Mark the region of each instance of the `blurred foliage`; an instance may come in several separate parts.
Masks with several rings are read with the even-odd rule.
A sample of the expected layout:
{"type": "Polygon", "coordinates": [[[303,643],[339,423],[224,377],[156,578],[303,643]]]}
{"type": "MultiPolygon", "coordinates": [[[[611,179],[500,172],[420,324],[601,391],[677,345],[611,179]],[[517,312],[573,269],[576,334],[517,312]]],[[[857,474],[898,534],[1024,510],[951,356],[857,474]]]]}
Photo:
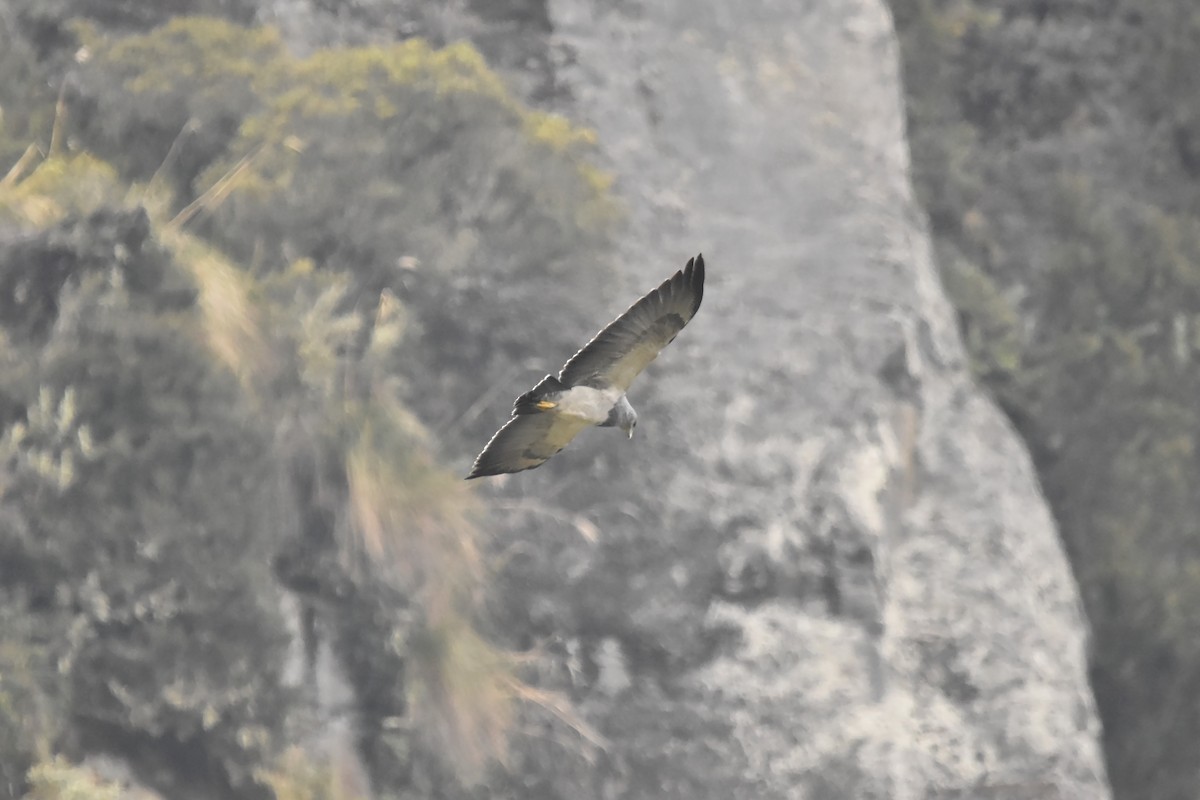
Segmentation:
{"type": "MultiPolygon", "coordinates": [[[[267,111],[248,120],[233,151],[238,157],[259,154],[216,216],[231,246],[246,258],[257,251],[270,267],[286,252],[324,262],[345,262],[374,290],[386,285],[399,256],[405,255],[443,271],[478,271],[489,246],[500,253],[521,253],[524,269],[564,270],[567,244],[607,222],[608,203],[585,165],[571,157],[588,145],[587,137],[542,115],[523,112],[470,46],[461,43],[436,51],[419,39],[392,46],[319,52],[296,66],[292,87],[272,102],[267,111]]],[[[225,162],[203,183],[210,184],[233,165],[225,162]]]]}
{"type": "Polygon", "coordinates": [[[147,35],[113,38],[102,37],[95,28],[75,26],[87,56],[86,68],[76,72],[76,88],[89,102],[77,105],[75,133],[85,140],[89,149],[114,162],[127,179],[146,180],[157,173],[168,174],[179,197],[189,196],[195,175],[225,150],[245,118],[255,112],[279,81],[289,62],[277,33],[267,28],[248,29],[214,18],[176,18],[147,35]]]}
{"type": "Polygon", "coordinates": [[[86,153],[64,155],[44,160],[25,178],[7,185],[0,184],[0,224],[8,223],[21,227],[43,228],[60,221],[69,215],[80,216],[108,207],[120,207],[126,190],[112,166],[86,153]]]}
{"type": "MultiPolygon", "coordinates": [[[[55,96],[49,84],[43,80],[34,50],[17,29],[8,15],[0,14],[0,74],[6,77],[0,83],[0,166],[0,179],[31,144],[48,136],[54,112],[55,96]]],[[[48,138],[40,144],[48,147],[48,138]]]]}
{"type": "MultiPolygon", "coordinates": [[[[201,213],[197,228],[261,276],[301,263],[352,277],[342,302],[374,309],[382,296],[396,298],[410,324],[406,347],[397,349],[392,370],[438,383],[403,398],[415,413],[441,427],[455,423],[472,403],[453,384],[483,365],[477,386],[510,380],[529,341],[569,341],[587,332],[578,327],[583,304],[605,294],[612,271],[603,261],[619,212],[608,192],[608,178],[591,163],[593,135],[560,117],[524,108],[467,43],[436,49],[418,38],[390,46],[321,50],[301,61],[284,55],[272,34],[208,19],[181,19],[148,34],[92,45],[96,89],[94,111],[74,131],[88,147],[104,152],[119,141],[127,154],[114,161],[127,179],[144,179],[164,157],[173,165],[190,158],[188,170],[169,166],[181,196],[205,193],[185,214],[201,213]],[[238,130],[231,143],[223,132],[212,144],[229,145],[194,182],[191,177],[209,151],[188,139],[174,140],[188,120],[206,130],[238,130]],[[514,323],[509,308],[541,307],[542,312],[514,323]],[[190,55],[165,77],[161,65],[177,52],[190,55]],[[237,84],[236,91],[200,89],[210,82],[237,84]],[[131,138],[146,146],[124,147],[131,138]],[[212,38],[233,42],[214,47],[212,38]]],[[[484,436],[486,424],[468,433],[484,436]]]]}
{"type": "Polygon", "coordinates": [[[1190,79],[1200,37],[1200,12],[1187,0],[1066,5],[1027,0],[892,0],[900,31],[917,190],[929,211],[945,285],[958,310],[973,366],[1027,439],[1074,566],[1094,633],[1091,675],[1104,726],[1109,772],[1117,798],[1191,798],[1200,786],[1200,773],[1191,746],[1200,734],[1200,716],[1193,701],[1200,686],[1200,492],[1196,431],[1200,430],[1200,218],[1200,192],[1194,183],[1200,102],[1190,79]]]}
{"type": "Polygon", "coordinates": [[[1169,141],[1180,165],[1192,179],[1200,174],[1200,103],[1197,99],[1193,80],[1196,48],[1200,46],[1200,9],[1182,0],[1149,0],[1143,4],[1125,0],[1118,4],[1121,13],[1145,33],[1129,41],[1135,52],[1136,71],[1130,76],[1131,94],[1136,110],[1159,129],[1159,135],[1169,141]],[[1146,87],[1154,87],[1153,91],[1145,91],[1146,87]]]}
{"type": "Polygon", "coordinates": [[[947,248],[938,252],[943,281],[947,291],[954,301],[960,325],[972,362],[973,370],[980,376],[1002,380],[1015,374],[1022,365],[1023,338],[1020,319],[1011,302],[992,279],[972,262],[947,248]]]}
{"type": "Polygon", "coordinates": [[[1113,764],[1118,786],[1158,784],[1164,797],[1187,797],[1200,778],[1181,736],[1199,729],[1200,719],[1184,698],[1193,697],[1200,673],[1200,546],[1198,540],[1200,458],[1195,445],[1200,416],[1195,400],[1200,389],[1200,338],[1200,220],[1170,216],[1152,206],[1115,207],[1101,200],[1085,181],[1071,180],[1060,195],[1062,241],[1044,281],[1033,293],[1041,326],[1024,395],[1028,412],[1052,438],[1053,457],[1043,460],[1042,478],[1057,507],[1098,638],[1092,674],[1096,692],[1111,714],[1109,742],[1125,742],[1113,764]]]}
{"type": "MultiPolygon", "coordinates": [[[[349,797],[468,783],[506,752],[518,702],[548,698],[518,681],[512,657],[489,641],[483,611],[489,576],[471,488],[439,465],[438,454],[476,420],[470,414],[481,390],[527,369],[514,355],[539,338],[566,350],[581,334],[578,310],[611,283],[605,254],[617,215],[605,176],[591,164],[593,136],[562,118],[524,108],[466,43],[437,50],[419,39],[384,47],[320,51],[301,61],[286,53],[276,33],[209,18],[178,18],[149,31],[151,19],[174,8],[65,1],[16,5],[13,51],[0,53],[5,124],[0,136],[0,370],[0,610],[14,621],[0,654],[0,777],[50,798],[107,791],[55,756],[116,750],[146,783],[174,796],[349,797]],[[297,601],[306,692],[315,692],[316,654],[326,647],[353,688],[354,750],[307,764],[306,702],[283,681],[288,642],[280,588],[297,601]],[[521,319],[513,306],[545,311],[521,319]]],[[[220,7],[236,18],[238,3],[196,2],[187,7],[220,7]]]]}
{"type": "Polygon", "coordinates": [[[434,50],[418,39],[389,47],[319,52],[296,67],[293,88],[274,99],[263,113],[247,120],[229,158],[200,179],[207,186],[242,163],[246,167],[212,216],[216,236],[234,253],[268,271],[298,258],[353,275],[353,302],[373,304],[388,292],[411,311],[410,347],[398,351],[398,371],[422,376],[422,388],[404,399],[422,418],[444,424],[462,414],[474,400],[455,389],[462,375],[483,368],[475,387],[511,379],[517,355],[532,341],[553,341],[577,335],[582,304],[605,292],[610,272],[598,265],[616,214],[602,179],[587,160],[591,137],[559,120],[522,109],[467,44],[434,50]],[[512,307],[542,309],[514,324],[512,307]]]}
{"type": "Polygon", "coordinates": [[[274,766],[265,772],[265,777],[272,789],[276,800],[367,800],[370,796],[369,787],[360,785],[358,777],[353,774],[353,769],[338,759],[314,758],[313,754],[299,747],[292,747],[283,752],[274,766]]]}
{"type": "Polygon", "coordinates": [[[129,786],[125,780],[113,780],[111,776],[104,776],[101,770],[90,766],[72,764],[60,755],[40,762],[31,768],[28,775],[30,788],[24,800],[160,800],[161,796],[137,785],[129,786]]]}
{"type": "MultiPolygon", "coordinates": [[[[272,596],[264,591],[267,561],[254,501],[267,475],[263,444],[237,403],[232,384],[197,345],[191,300],[161,276],[146,281],[146,275],[177,269],[145,238],[150,230],[140,212],[100,213],[47,234],[86,243],[90,253],[58,249],[59,287],[53,302],[37,306],[50,320],[39,320],[35,336],[10,337],[5,354],[31,366],[5,385],[6,398],[25,407],[0,438],[2,502],[7,513],[0,528],[0,547],[5,554],[0,583],[5,601],[18,602],[56,638],[46,642],[57,668],[49,691],[70,723],[57,746],[86,747],[118,741],[133,749],[164,741],[184,752],[196,749],[211,764],[217,792],[246,783],[279,724],[285,700],[279,681],[285,637],[272,596]]],[[[0,253],[0,275],[17,274],[28,250],[15,246],[0,253]]],[[[24,334],[29,323],[21,314],[4,315],[5,329],[24,334]]]]}
{"type": "MultiPolygon", "coordinates": [[[[0,645],[0,797],[19,797],[29,770],[48,750],[56,732],[54,726],[61,724],[60,716],[51,712],[50,699],[38,680],[54,670],[46,648],[39,640],[38,627],[32,619],[6,604],[0,607],[0,625],[6,634],[0,645]]],[[[0,559],[8,555],[0,550],[0,559]]]]}
{"type": "Polygon", "coordinates": [[[24,30],[25,34],[37,47],[43,56],[48,56],[56,49],[74,43],[69,30],[77,21],[86,20],[113,31],[129,31],[144,30],[162,25],[175,17],[183,15],[209,15],[227,18],[235,22],[249,23],[254,17],[259,5],[253,0],[160,0],[151,4],[137,0],[9,0],[10,15],[24,30]]]}
{"type": "Polygon", "coordinates": [[[87,770],[70,764],[63,759],[57,758],[48,762],[41,763],[31,769],[29,776],[31,787],[27,796],[29,800],[122,800],[123,794],[119,786],[102,780],[87,770]]]}

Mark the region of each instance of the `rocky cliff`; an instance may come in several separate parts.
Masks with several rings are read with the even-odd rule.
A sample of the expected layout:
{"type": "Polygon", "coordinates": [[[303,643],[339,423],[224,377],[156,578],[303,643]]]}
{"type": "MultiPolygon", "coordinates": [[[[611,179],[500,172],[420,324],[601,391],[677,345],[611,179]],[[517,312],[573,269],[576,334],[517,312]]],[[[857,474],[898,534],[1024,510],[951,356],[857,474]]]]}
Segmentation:
{"type": "Polygon", "coordinates": [[[594,128],[631,216],[623,253],[630,300],[700,250],[710,265],[705,305],[696,319],[631,392],[642,421],[633,446],[596,433],[542,470],[509,481],[497,491],[497,525],[511,541],[538,543],[540,555],[515,560],[503,576],[528,606],[519,616],[530,632],[558,644],[564,672],[584,716],[613,742],[589,776],[590,789],[531,754],[525,767],[544,776],[545,796],[653,798],[936,797],[1100,798],[1108,795],[1085,666],[1086,628],[1070,572],[1026,454],[1006,420],[969,379],[950,308],[938,284],[923,219],[911,196],[894,32],[882,2],[596,2],[555,0],[549,4],[550,56],[565,112],[594,128]],[[525,504],[598,525],[603,535],[594,546],[512,510],[525,504]]]}
{"type": "MultiPolygon", "coordinates": [[[[441,4],[385,0],[183,0],[147,11],[119,1],[80,4],[112,30],[148,28],[177,12],[214,12],[277,27],[290,50],[426,36],[437,45],[470,38],[527,101],[590,126],[626,216],[615,288],[598,243],[586,258],[556,235],[571,215],[542,213],[511,235],[542,234],[557,269],[519,272],[522,260],[502,247],[470,247],[486,207],[448,221],[469,254],[446,282],[400,294],[438,353],[402,362],[424,390],[415,405],[443,457],[465,469],[482,435],[507,416],[507,400],[565,361],[575,344],[701,250],[710,266],[704,308],[630,394],[642,417],[635,440],[591,430],[544,468],[479,486],[494,586],[478,626],[508,649],[525,651],[520,678],[502,686],[525,699],[508,761],[456,796],[453,781],[411,729],[443,721],[486,695],[468,679],[496,680],[471,649],[437,716],[411,712],[413,661],[445,656],[444,640],[403,640],[404,591],[362,595],[323,561],[292,572],[285,541],[271,563],[274,577],[311,608],[306,652],[323,705],[297,711],[275,677],[285,634],[261,536],[244,537],[246,573],[205,568],[238,551],[214,547],[209,562],[192,558],[193,530],[173,522],[110,523],[110,539],[128,550],[127,530],[162,534],[202,599],[238,597],[262,615],[187,606],[205,635],[186,632],[188,647],[226,640],[235,657],[207,648],[220,717],[203,691],[183,702],[148,678],[134,680],[140,705],[110,691],[137,736],[117,755],[164,771],[152,785],[226,797],[239,775],[246,798],[274,792],[256,782],[269,737],[243,737],[291,722],[308,738],[330,737],[360,781],[337,796],[379,795],[542,799],[1003,798],[1107,798],[1098,727],[1085,672],[1086,629],[1074,583],[1028,459],[1011,427],[972,381],[911,190],[893,29],[881,0],[598,2],[594,0],[462,0],[441,4]],[[499,316],[533,323],[495,343],[499,316]],[[246,642],[271,645],[261,659],[246,642]]],[[[17,63],[75,64],[86,51],[67,44],[68,5],[0,2],[0,35],[37,34],[17,63]]],[[[334,450],[293,481],[300,504],[272,524],[332,538],[346,458],[334,450]]],[[[374,253],[385,274],[406,224],[380,212],[380,229],[330,234],[337,257],[364,274],[374,253]]],[[[166,667],[190,668],[177,641],[172,593],[147,640],[166,667]]],[[[91,553],[74,573],[90,575],[79,602],[58,616],[109,631],[108,595],[91,594],[91,553]]],[[[131,552],[104,576],[119,599],[132,579],[167,580],[153,561],[131,552]]],[[[370,172],[369,149],[387,152],[395,139],[355,140],[349,127],[329,150],[366,155],[337,163],[370,172]]],[[[298,235],[279,243],[287,261],[318,262],[329,249],[298,235]]],[[[80,685],[106,699],[108,668],[126,677],[124,663],[79,667],[80,685]]],[[[239,224],[257,254],[260,228],[244,211],[212,224],[232,243],[239,224]]],[[[7,416],[54,399],[14,366],[22,391],[7,416]]],[[[261,496],[214,456],[209,476],[257,503],[261,496]]],[[[73,165],[119,197],[118,170],[79,158],[73,165]]],[[[396,175],[395,187],[452,189],[429,168],[396,175]]],[[[480,163],[507,158],[483,128],[462,123],[445,128],[478,132],[480,163]]],[[[4,596],[30,618],[10,632],[36,644],[42,618],[4,596]]],[[[36,538],[8,521],[8,540],[41,557],[36,538]]],[[[137,97],[113,95],[136,120],[161,123],[161,106],[137,118],[137,97]]],[[[257,532],[260,516],[245,515],[213,529],[257,532]]],[[[97,414],[124,410],[96,379],[97,414]]],[[[174,674],[141,655],[127,657],[174,687],[174,674]]],[[[291,749],[281,771],[303,776],[307,751],[291,749]]],[[[128,180],[131,143],[118,136],[112,152],[128,180]]],[[[402,450],[394,441],[363,436],[367,455],[402,450]]],[[[248,111],[233,104],[218,131],[229,137],[248,111]]],[[[144,363],[147,384],[170,371],[164,356],[144,363]]],[[[73,520],[64,529],[95,547],[94,530],[73,520]]],[[[167,410],[191,413],[171,392],[206,397],[170,384],[167,410]]],[[[13,233],[7,253],[25,264],[26,244],[13,233]]],[[[173,59],[187,73],[211,48],[173,59]]],[[[201,403],[221,423],[234,402],[201,403]]],[[[80,225],[69,221],[46,234],[53,245],[80,225]]],[[[123,215],[145,241],[147,214],[123,215]]],[[[371,196],[345,179],[346,204],[371,196]]],[[[390,319],[377,292],[371,326],[390,319]]],[[[154,432],[188,428],[166,413],[154,432]]],[[[95,234],[68,235],[85,256],[95,234]]],[[[197,487],[196,496],[221,506],[225,496],[197,487]]],[[[347,205],[354,224],[378,211],[347,205]]],[[[154,508],[187,510],[165,493],[154,508]]],[[[6,109],[8,126],[37,125],[6,109]]],[[[131,249],[102,248],[101,265],[131,249]]],[[[127,620],[145,617],[132,593],[127,620]]],[[[281,431],[258,421],[264,443],[281,431]]],[[[235,436],[239,455],[259,439],[235,436]]],[[[80,755],[112,745],[79,742],[80,755]]],[[[75,360],[72,344],[49,355],[75,360]]],[[[104,305],[74,300],[73,313],[104,305]]],[[[4,773],[11,794],[22,778],[4,773]]]]}

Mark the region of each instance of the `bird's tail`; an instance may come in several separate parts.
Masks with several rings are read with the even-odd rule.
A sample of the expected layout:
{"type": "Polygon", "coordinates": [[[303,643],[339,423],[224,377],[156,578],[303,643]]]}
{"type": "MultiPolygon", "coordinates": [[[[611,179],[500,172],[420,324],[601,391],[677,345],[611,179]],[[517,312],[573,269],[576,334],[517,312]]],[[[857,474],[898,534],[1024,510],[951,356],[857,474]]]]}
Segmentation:
{"type": "Polygon", "coordinates": [[[519,415],[539,413],[554,408],[557,404],[553,395],[566,390],[568,388],[552,375],[546,375],[534,388],[518,397],[514,404],[513,414],[519,415]]]}

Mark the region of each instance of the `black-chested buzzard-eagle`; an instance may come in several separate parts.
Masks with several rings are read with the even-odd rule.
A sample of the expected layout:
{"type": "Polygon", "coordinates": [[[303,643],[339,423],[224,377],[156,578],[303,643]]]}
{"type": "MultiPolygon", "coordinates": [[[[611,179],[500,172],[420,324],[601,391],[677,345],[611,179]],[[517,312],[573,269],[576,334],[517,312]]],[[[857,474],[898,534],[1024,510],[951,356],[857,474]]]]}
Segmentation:
{"type": "Polygon", "coordinates": [[[493,436],[475,461],[467,479],[526,470],[539,466],[563,449],[583,429],[590,426],[619,427],[631,438],[638,419],[625,394],[632,382],[693,317],[702,301],[705,272],[703,256],[699,255],[688,261],[685,267],[634,304],[600,332],[565,364],[557,377],[549,375],[515,401],[511,419],[493,436]]]}

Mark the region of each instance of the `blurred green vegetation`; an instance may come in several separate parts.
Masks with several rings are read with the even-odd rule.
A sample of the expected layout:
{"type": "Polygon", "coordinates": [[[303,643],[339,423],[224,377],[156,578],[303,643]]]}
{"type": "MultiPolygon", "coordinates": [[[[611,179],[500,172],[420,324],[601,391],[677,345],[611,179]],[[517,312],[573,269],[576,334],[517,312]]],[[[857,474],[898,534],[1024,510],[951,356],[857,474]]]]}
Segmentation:
{"type": "Polygon", "coordinates": [[[87,20],[115,32],[144,31],[161,25],[180,15],[210,15],[222,17],[245,25],[253,20],[258,7],[254,0],[160,0],[154,3],[145,3],[138,0],[8,0],[9,16],[19,22],[31,42],[47,56],[70,41],[69,29],[80,20],[87,20]]]}
{"type": "Polygon", "coordinates": [[[915,183],[930,217],[945,285],[958,310],[974,368],[1027,440],[1074,566],[1094,634],[1090,673],[1104,725],[1109,773],[1117,798],[1192,798],[1200,787],[1200,768],[1192,751],[1200,730],[1194,699],[1200,684],[1200,471],[1196,439],[1200,421],[1200,192],[1196,185],[1200,101],[1192,81],[1195,52],[1200,52],[1200,10],[1186,0],[1064,5],[1027,0],[891,0],[901,37],[915,183]]]}
{"type": "Polygon", "coordinates": [[[269,267],[286,260],[285,251],[327,262],[346,262],[374,291],[388,284],[399,257],[407,256],[440,271],[477,272],[494,259],[488,252],[521,254],[515,269],[561,271],[569,266],[566,251],[611,222],[612,206],[585,159],[590,138],[565,123],[521,108],[471,47],[461,43],[436,51],[419,39],[387,47],[324,51],[296,64],[286,91],[279,93],[263,112],[246,118],[229,160],[216,164],[201,181],[208,186],[235,167],[235,159],[248,159],[246,170],[214,215],[231,251],[269,267]]]}
{"type": "Polygon", "coordinates": [[[35,49],[5,15],[0,15],[0,74],[6,77],[0,83],[0,164],[5,172],[16,162],[31,143],[45,135],[47,144],[54,112],[55,96],[49,85],[43,80],[35,49]]]}
{"type": "Polygon", "coordinates": [[[128,795],[115,783],[103,780],[88,770],[71,764],[61,757],[40,763],[31,769],[29,774],[30,790],[28,800],[124,800],[128,795]]]}
{"type": "Polygon", "coordinates": [[[126,189],[113,166],[86,153],[76,153],[42,160],[27,176],[7,187],[0,194],[0,224],[7,223],[19,226],[46,227],[69,216],[83,216],[106,207],[121,206],[126,189]]]}
{"type": "Polygon", "coordinates": [[[67,3],[18,4],[0,64],[16,64],[0,78],[0,370],[0,616],[0,797],[120,797],[72,765],[91,752],[115,752],[130,762],[139,779],[168,796],[357,797],[343,778],[357,767],[379,792],[467,784],[504,755],[520,698],[542,697],[520,683],[513,658],[493,642],[487,623],[488,566],[472,492],[441,460],[483,429],[470,413],[482,390],[527,368],[516,357],[532,337],[566,347],[580,334],[578,308],[609,285],[608,247],[619,213],[591,159],[592,135],[561,118],[524,108],[468,44],[437,49],[422,41],[291,56],[275,33],[209,18],[166,19],[129,3],[96,3],[93,15],[67,3]],[[353,689],[354,752],[301,774],[318,651],[326,646],[353,689]],[[303,681],[285,680],[301,650],[303,681]],[[513,305],[547,312],[516,320],[513,305]]]}
{"type": "Polygon", "coordinates": [[[278,87],[289,60],[279,36],[271,29],[241,27],[219,19],[185,17],[173,19],[151,34],[116,38],[102,36],[96,28],[77,22],[71,28],[86,56],[86,68],[77,72],[75,91],[79,93],[72,126],[89,150],[114,163],[126,179],[144,181],[156,175],[169,181],[177,196],[190,199],[195,175],[225,151],[245,117],[255,112],[278,87]]]}
{"type": "Polygon", "coordinates": [[[39,621],[34,642],[54,667],[39,673],[38,691],[54,700],[62,715],[56,749],[86,750],[114,741],[134,751],[167,742],[182,753],[201,752],[223,778],[210,788],[230,792],[250,780],[249,765],[269,753],[270,735],[279,725],[285,699],[279,678],[285,643],[277,598],[269,590],[268,541],[258,535],[257,500],[269,475],[265,440],[236,398],[236,384],[214,365],[196,337],[192,293],[163,274],[173,266],[148,239],[151,226],[140,211],[105,210],[57,225],[39,239],[0,254],[0,273],[8,278],[28,273],[24,289],[29,303],[8,309],[4,361],[23,365],[7,375],[4,400],[19,411],[0,437],[4,518],[0,528],[0,583],[5,597],[39,621]],[[31,284],[50,259],[59,270],[54,283],[31,284]]]}

